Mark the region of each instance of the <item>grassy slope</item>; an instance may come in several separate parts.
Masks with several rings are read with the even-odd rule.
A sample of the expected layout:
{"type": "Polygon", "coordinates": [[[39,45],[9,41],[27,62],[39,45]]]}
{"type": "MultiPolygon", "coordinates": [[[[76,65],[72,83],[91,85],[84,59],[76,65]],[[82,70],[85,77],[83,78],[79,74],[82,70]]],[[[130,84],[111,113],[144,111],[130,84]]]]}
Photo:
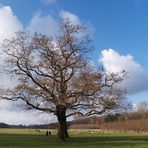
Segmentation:
{"type": "Polygon", "coordinates": [[[52,131],[53,135],[49,137],[44,136],[43,134],[44,132],[42,131],[39,133],[34,130],[30,134],[29,130],[23,130],[5,129],[0,129],[0,148],[121,148],[148,148],[148,135],[144,134],[120,134],[116,133],[112,134],[101,134],[97,133],[93,134],[84,134],[76,132],[71,132],[71,138],[69,139],[65,142],[64,143],[57,140],[57,139],[53,132],[52,131]]]}

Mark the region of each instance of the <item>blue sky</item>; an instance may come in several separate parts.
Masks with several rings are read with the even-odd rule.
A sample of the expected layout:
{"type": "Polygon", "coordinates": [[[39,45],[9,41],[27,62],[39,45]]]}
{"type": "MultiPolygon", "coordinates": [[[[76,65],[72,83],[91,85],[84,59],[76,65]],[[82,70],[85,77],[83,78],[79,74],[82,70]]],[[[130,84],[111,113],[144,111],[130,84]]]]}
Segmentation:
{"type": "MultiPolygon", "coordinates": [[[[45,0],[0,0],[0,5],[7,5],[11,7],[14,13],[23,24],[25,27],[29,23],[31,19],[36,12],[41,11],[43,15],[49,14],[55,18],[57,18],[60,11],[64,10],[76,15],[84,22],[90,23],[93,28],[93,40],[96,47],[97,51],[101,50],[105,48],[112,48],[118,51],[123,54],[132,54],[134,57],[142,66],[146,67],[147,65],[148,46],[147,42],[148,38],[147,36],[148,32],[148,1],[144,0],[85,0],[50,0],[55,2],[50,3],[46,4],[43,2],[45,0]]],[[[97,59],[97,57],[94,58],[97,59]]],[[[94,61],[97,62],[97,60],[94,61]]]]}
{"type": "Polygon", "coordinates": [[[93,41],[94,47],[95,45],[94,51],[91,55],[92,59],[96,65],[103,64],[106,69],[111,72],[117,72],[124,68],[129,73],[129,77],[123,85],[123,86],[127,87],[128,91],[127,97],[132,100],[134,104],[143,100],[148,100],[148,69],[147,71],[148,63],[148,0],[0,0],[0,41],[5,37],[11,37],[14,31],[30,29],[33,31],[37,31],[53,35],[56,33],[56,25],[59,18],[59,14],[68,17],[73,21],[79,23],[84,23],[88,27],[88,31],[93,41]],[[6,21],[6,16],[8,18],[6,21]]]}
{"type": "MultiPolygon", "coordinates": [[[[1,5],[10,5],[14,13],[23,24],[25,26],[28,24],[32,17],[36,12],[41,11],[43,15],[49,14],[55,18],[57,18],[60,11],[64,10],[72,13],[76,15],[84,22],[89,22],[92,26],[94,30],[93,33],[93,40],[96,47],[97,51],[101,50],[105,48],[112,48],[118,51],[123,54],[132,54],[137,61],[143,66],[146,67],[148,51],[148,46],[147,42],[148,38],[147,36],[148,32],[148,8],[147,10],[148,5],[148,1],[144,0],[92,0],[94,1],[88,0],[58,0],[54,3],[45,4],[40,0],[0,0],[1,5]]],[[[94,54],[95,58],[95,62],[97,62],[97,56],[98,55],[94,54]]]]}

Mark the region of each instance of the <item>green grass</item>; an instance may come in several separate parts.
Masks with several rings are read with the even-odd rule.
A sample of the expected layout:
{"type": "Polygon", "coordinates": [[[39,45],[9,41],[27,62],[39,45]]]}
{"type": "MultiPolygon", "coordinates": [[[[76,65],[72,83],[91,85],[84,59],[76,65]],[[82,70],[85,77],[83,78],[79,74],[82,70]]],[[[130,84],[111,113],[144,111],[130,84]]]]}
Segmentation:
{"type": "Polygon", "coordinates": [[[55,134],[55,131],[52,131],[52,136],[46,137],[45,135],[45,131],[37,132],[39,131],[33,130],[29,131],[28,129],[0,129],[0,148],[148,148],[148,134],[128,133],[130,134],[120,133],[107,133],[109,134],[97,133],[92,134],[90,133],[81,133],[77,131],[71,131],[70,134],[71,138],[70,138],[65,142],[60,142],[57,138],[55,134]]]}

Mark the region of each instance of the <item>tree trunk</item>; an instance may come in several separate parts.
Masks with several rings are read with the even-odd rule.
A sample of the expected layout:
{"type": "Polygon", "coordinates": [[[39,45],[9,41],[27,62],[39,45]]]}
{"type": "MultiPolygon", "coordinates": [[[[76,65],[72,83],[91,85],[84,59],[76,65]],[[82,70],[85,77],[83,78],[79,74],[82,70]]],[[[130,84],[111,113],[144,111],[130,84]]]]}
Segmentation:
{"type": "Polygon", "coordinates": [[[67,125],[66,116],[65,117],[64,125],[65,123],[64,128],[65,126],[64,130],[65,138],[69,138],[68,129],[67,125]]]}
{"type": "Polygon", "coordinates": [[[61,141],[65,141],[66,140],[64,139],[69,137],[67,130],[66,114],[66,110],[64,106],[60,105],[59,105],[55,108],[57,108],[57,112],[58,126],[58,137],[61,141]]]}

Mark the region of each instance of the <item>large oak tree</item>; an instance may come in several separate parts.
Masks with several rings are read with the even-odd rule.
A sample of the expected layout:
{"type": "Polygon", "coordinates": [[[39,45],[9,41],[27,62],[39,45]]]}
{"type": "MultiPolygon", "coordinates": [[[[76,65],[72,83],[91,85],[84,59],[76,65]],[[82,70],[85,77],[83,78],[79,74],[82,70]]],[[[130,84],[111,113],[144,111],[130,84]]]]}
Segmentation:
{"type": "Polygon", "coordinates": [[[42,111],[48,113],[52,113],[57,116],[58,124],[58,136],[63,142],[68,135],[66,119],[71,116],[79,115],[86,116],[97,115],[118,109],[121,109],[121,105],[123,107],[124,100],[123,91],[117,87],[118,83],[123,80],[123,74],[109,74],[105,72],[101,69],[94,68],[90,61],[87,57],[90,50],[89,38],[84,32],[84,28],[80,25],[76,25],[72,24],[69,20],[62,20],[59,25],[60,27],[58,36],[53,38],[45,35],[34,33],[36,34],[32,34],[24,32],[18,32],[14,38],[4,41],[1,48],[7,55],[6,66],[7,72],[11,75],[15,75],[17,79],[17,83],[13,89],[5,90],[1,91],[1,97],[4,99],[17,100],[21,100],[25,102],[30,109],[34,109],[42,111]]]}

